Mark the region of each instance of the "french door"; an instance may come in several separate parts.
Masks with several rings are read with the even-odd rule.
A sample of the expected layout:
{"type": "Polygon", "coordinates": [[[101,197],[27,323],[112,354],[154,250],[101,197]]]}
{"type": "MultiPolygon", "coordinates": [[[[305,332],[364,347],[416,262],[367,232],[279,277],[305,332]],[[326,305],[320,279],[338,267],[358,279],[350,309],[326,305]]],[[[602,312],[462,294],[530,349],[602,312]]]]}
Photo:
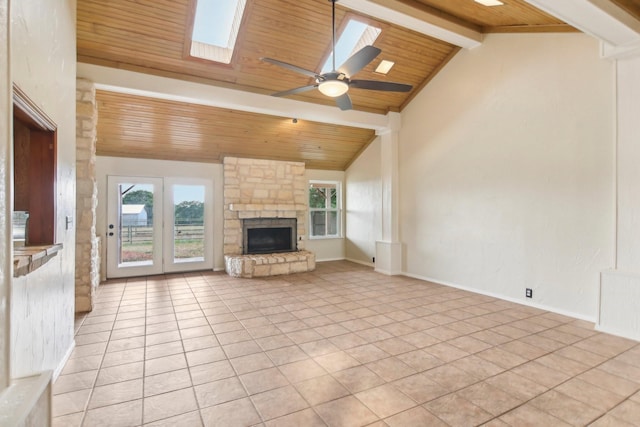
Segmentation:
{"type": "Polygon", "coordinates": [[[172,178],[108,176],[107,181],[108,194],[107,201],[107,278],[126,277],[208,269],[213,267],[212,234],[212,186],[210,180],[187,178],[172,178]]]}

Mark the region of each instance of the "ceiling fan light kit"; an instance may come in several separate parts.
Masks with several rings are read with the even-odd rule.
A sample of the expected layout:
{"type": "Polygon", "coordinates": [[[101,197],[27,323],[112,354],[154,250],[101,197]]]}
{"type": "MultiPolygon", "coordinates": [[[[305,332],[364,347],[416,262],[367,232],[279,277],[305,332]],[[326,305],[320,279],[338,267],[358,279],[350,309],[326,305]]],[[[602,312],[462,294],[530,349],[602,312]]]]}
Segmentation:
{"type": "Polygon", "coordinates": [[[335,3],[339,0],[329,0],[332,4],[332,57],[333,67],[332,71],[325,73],[317,73],[285,62],[270,58],[261,58],[261,60],[279,66],[315,79],[315,84],[300,87],[272,94],[272,96],[281,97],[309,91],[317,88],[323,95],[334,98],[338,107],[342,110],[352,110],[352,102],[347,92],[352,87],[365,90],[400,92],[410,92],[413,87],[407,84],[369,80],[351,80],[352,76],[363,69],[381,53],[380,49],[370,45],[365,46],[349,57],[341,66],[336,69],[335,60],[336,39],[335,34],[335,3]]]}
{"type": "Polygon", "coordinates": [[[349,86],[346,82],[339,80],[328,80],[318,83],[318,90],[323,94],[330,97],[336,97],[340,96],[344,94],[349,90],[349,86]]]}

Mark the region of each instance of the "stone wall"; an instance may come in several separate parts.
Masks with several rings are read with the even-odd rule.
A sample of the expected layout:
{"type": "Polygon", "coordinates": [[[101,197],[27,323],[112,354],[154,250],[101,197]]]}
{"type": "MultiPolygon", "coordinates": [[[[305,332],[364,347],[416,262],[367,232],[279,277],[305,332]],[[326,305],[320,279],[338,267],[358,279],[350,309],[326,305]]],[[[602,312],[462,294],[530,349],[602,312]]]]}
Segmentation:
{"type": "Polygon", "coordinates": [[[225,157],[224,162],[224,255],[242,255],[242,219],[249,218],[297,218],[298,250],[304,249],[304,236],[306,236],[307,210],[305,168],[304,163],[266,160],[247,159],[231,157],[225,157]]]}
{"type": "Polygon", "coordinates": [[[75,312],[82,312],[91,311],[93,307],[93,295],[99,283],[99,270],[100,262],[99,239],[96,235],[97,190],[95,166],[96,158],[96,130],[98,114],[95,99],[95,87],[93,83],[84,79],[77,79],[76,88],[76,256],[75,279],[75,312]]]}

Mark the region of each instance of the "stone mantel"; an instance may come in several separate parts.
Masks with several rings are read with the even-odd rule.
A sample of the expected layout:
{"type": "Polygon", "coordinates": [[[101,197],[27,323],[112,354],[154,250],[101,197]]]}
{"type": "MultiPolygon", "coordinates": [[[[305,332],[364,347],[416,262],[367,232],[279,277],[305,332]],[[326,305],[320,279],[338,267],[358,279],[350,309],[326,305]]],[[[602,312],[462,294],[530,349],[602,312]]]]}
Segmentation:
{"type": "Polygon", "coordinates": [[[242,212],[272,211],[279,212],[300,212],[298,211],[306,212],[308,206],[299,204],[251,204],[237,203],[229,204],[229,211],[242,212]]]}

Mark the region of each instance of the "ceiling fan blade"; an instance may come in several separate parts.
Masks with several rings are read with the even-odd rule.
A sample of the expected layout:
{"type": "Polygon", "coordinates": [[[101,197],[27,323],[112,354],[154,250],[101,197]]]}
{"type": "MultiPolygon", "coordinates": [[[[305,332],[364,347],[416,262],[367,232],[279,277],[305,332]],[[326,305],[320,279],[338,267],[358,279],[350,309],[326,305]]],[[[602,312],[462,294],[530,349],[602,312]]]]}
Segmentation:
{"type": "Polygon", "coordinates": [[[335,98],[337,106],[342,110],[348,110],[352,109],[352,103],[350,98],[348,94],[346,93],[342,95],[336,98],[335,98]]]}
{"type": "Polygon", "coordinates": [[[336,70],[342,73],[344,73],[348,78],[355,74],[366,66],[381,53],[381,49],[368,45],[367,45],[354,54],[349,58],[336,70]]]}
{"type": "Polygon", "coordinates": [[[315,89],[318,85],[316,84],[314,85],[310,85],[296,88],[272,94],[272,96],[279,97],[281,97],[295,94],[308,91],[315,89]]]}
{"type": "Polygon", "coordinates": [[[295,72],[315,78],[318,76],[315,72],[308,70],[302,68],[285,62],[280,61],[275,59],[263,57],[264,58],[259,58],[263,61],[286,68],[295,72]]]}
{"type": "Polygon", "coordinates": [[[390,82],[367,80],[350,80],[350,87],[361,89],[384,91],[401,92],[408,92],[412,90],[413,86],[406,84],[390,82]]]}

